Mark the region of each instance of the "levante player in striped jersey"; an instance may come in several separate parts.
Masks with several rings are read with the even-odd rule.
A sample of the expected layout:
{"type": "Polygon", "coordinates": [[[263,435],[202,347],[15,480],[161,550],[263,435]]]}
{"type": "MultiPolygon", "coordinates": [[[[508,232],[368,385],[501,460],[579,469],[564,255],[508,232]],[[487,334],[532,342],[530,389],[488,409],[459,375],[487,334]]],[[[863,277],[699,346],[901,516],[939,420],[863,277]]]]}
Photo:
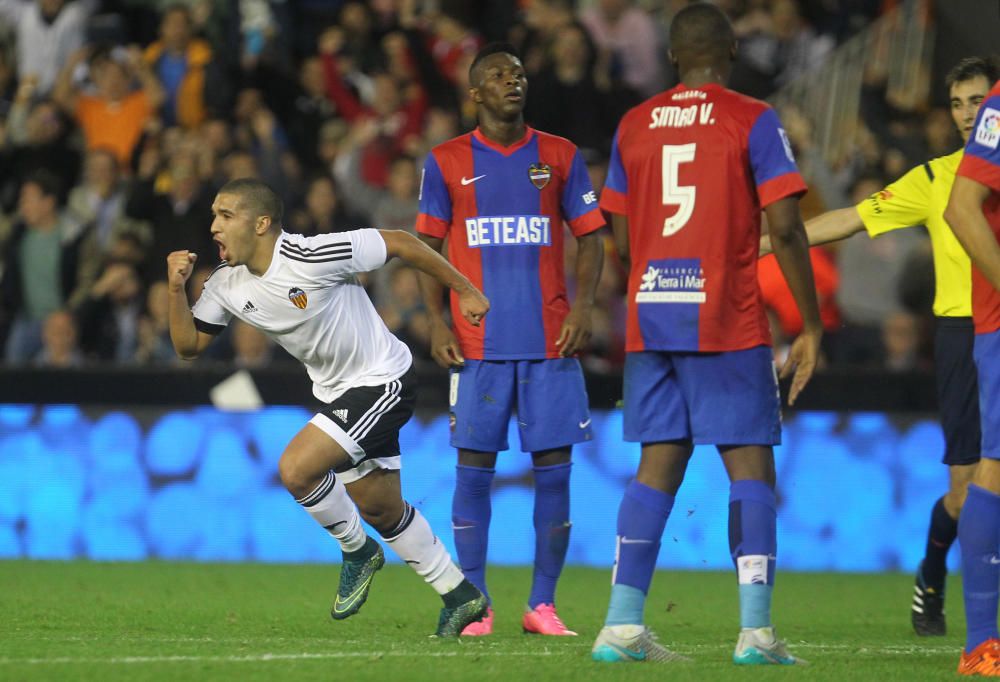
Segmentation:
{"type": "Polygon", "coordinates": [[[958,536],[962,557],[962,575],[967,627],[966,644],[958,666],[959,674],[1000,677],[1000,637],[997,626],[1000,573],[1000,416],[1000,85],[1000,84],[994,84],[980,108],[975,127],[966,144],[964,157],[959,165],[945,217],[972,261],[972,311],[975,330],[974,353],[978,373],[982,436],[981,459],[972,478],[958,524],[958,536]]]}
{"type": "MultiPolygon", "coordinates": [[[[944,605],[947,554],[957,536],[959,514],[966,497],[968,486],[980,458],[981,435],[978,390],[973,350],[974,338],[971,293],[971,262],[943,216],[965,148],[961,148],[951,154],[929,160],[855,206],[830,211],[805,223],[810,245],[839,241],[865,229],[872,238],[900,229],[923,224],[931,238],[935,276],[935,297],[933,308],[937,323],[934,345],[936,379],[941,422],[946,442],[942,460],[949,468],[949,490],[933,505],[923,560],[917,569],[911,607],[911,622],[918,636],[943,636],[946,632],[944,605]]],[[[952,116],[963,141],[969,140],[979,108],[999,74],[997,65],[978,56],[961,60],[946,76],[952,116]]],[[[770,237],[761,238],[761,254],[770,253],[770,237]]]]}
{"type": "MultiPolygon", "coordinates": [[[[439,364],[451,368],[451,445],[459,450],[453,507],[453,528],[459,561],[469,579],[486,594],[485,566],[491,510],[490,491],[498,451],[507,449],[508,424],[515,405],[522,450],[532,453],[535,485],[535,562],[532,586],[522,623],[525,631],[547,635],[576,635],[563,624],[555,610],[555,591],[569,542],[569,486],[572,444],[591,439],[588,400],[577,355],[590,336],[592,306],[604,254],[598,229],[605,225],[583,161],[571,141],[528,128],[522,115],[528,88],[524,69],[510,44],[484,46],[470,67],[470,97],[476,106],[479,128],[434,148],[424,164],[417,231],[430,246],[440,252],[447,237],[449,261],[491,299],[490,317],[479,328],[460,317],[452,295],[453,332],[443,321],[440,284],[428,277],[420,278],[432,320],[432,353],[439,364]],[[570,306],[564,274],[564,224],[577,240],[576,297],[570,306]]],[[[487,635],[493,631],[492,607],[485,619],[466,628],[465,635],[487,635]]]]}
{"type": "Polygon", "coordinates": [[[642,444],[638,475],[628,486],[619,509],[616,564],[607,619],[591,651],[595,661],[666,661],[681,658],[658,643],[643,623],[644,606],[665,526],[695,444],[716,444],[730,479],[729,540],[738,575],[741,629],[732,660],[738,664],[799,664],[775,635],[770,611],[776,552],[775,468],[772,447],[780,442],[780,399],[770,346],[771,341],[756,273],[762,207],[766,211],[778,260],[804,320],[804,332],[793,344],[783,374],[795,373],[788,399],[793,402],[815,369],[822,330],[798,199],[806,189],[777,116],[768,105],[724,88],[737,45],[727,17],[714,5],[696,2],[677,13],[670,29],[671,56],[682,84],[642,103],[624,116],[616,134],[602,206],[611,213],[619,253],[630,262],[624,394],[624,439],[642,444]]]}

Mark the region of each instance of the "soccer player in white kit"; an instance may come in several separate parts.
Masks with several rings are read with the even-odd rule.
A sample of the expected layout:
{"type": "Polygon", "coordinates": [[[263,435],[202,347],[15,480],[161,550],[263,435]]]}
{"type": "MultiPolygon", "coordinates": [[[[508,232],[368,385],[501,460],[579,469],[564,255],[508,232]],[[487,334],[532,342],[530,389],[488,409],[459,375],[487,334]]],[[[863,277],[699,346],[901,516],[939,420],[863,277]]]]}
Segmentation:
{"type": "Polygon", "coordinates": [[[282,231],[283,202],[266,184],[254,179],[237,179],[225,185],[214,199],[211,232],[222,261],[206,282],[201,298],[190,309],[185,287],[198,255],[177,250],[167,257],[171,340],[183,359],[195,359],[234,316],[263,332],[304,364],[313,383],[313,394],[325,405],[288,444],[279,462],[280,479],[299,504],[340,543],[344,555],[338,592],[330,615],[339,620],[355,614],[365,601],[375,572],[385,563],[381,544],[365,534],[360,517],[374,527],[391,548],[441,595],[444,602],[436,635],[457,637],[464,627],[486,614],[487,600],[464,576],[420,512],[401,498],[398,432],[412,414],[415,392],[410,350],[387,330],[355,274],[377,269],[396,256],[458,292],[460,314],[477,326],[490,307],[483,294],[436,252],[403,231],[368,229],[306,237],[282,231]]]}

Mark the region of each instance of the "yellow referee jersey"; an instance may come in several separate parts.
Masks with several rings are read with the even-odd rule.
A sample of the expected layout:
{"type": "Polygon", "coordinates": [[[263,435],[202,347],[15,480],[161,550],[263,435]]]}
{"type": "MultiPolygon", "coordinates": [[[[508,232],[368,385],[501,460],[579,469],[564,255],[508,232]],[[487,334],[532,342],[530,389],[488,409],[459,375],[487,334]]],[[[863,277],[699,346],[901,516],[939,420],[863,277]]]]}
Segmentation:
{"type": "Polygon", "coordinates": [[[964,150],[960,149],[952,154],[936,158],[912,169],[902,177],[858,204],[856,208],[869,235],[873,238],[893,230],[918,225],[925,225],[931,238],[936,282],[936,289],[933,311],[935,315],[945,317],[971,317],[971,262],[943,216],[964,150]]]}

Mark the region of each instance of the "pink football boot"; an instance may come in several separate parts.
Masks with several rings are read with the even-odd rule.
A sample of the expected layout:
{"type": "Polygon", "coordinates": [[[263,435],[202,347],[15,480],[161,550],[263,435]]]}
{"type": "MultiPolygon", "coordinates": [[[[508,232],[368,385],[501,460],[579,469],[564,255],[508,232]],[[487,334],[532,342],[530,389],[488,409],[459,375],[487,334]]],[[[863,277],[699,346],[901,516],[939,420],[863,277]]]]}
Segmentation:
{"type": "Polygon", "coordinates": [[[525,633],[559,636],[576,636],[577,633],[568,629],[557,615],[554,604],[538,604],[533,610],[527,609],[523,618],[523,629],[525,633]]]}

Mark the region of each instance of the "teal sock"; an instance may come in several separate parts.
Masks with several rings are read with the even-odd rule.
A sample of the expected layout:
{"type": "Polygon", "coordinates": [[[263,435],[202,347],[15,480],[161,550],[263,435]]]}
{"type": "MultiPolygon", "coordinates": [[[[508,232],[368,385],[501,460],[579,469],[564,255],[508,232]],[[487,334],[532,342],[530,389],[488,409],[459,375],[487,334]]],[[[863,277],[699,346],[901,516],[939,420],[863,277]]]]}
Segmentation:
{"type": "Polygon", "coordinates": [[[739,584],[740,615],[741,628],[759,628],[771,626],[771,605],[773,586],[765,584],[739,584]]]}
{"type": "Polygon", "coordinates": [[[607,626],[634,624],[642,624],[646,594],[640,589],[623,584],[612,585],[611,597],[605,622],[607,626]]]}

